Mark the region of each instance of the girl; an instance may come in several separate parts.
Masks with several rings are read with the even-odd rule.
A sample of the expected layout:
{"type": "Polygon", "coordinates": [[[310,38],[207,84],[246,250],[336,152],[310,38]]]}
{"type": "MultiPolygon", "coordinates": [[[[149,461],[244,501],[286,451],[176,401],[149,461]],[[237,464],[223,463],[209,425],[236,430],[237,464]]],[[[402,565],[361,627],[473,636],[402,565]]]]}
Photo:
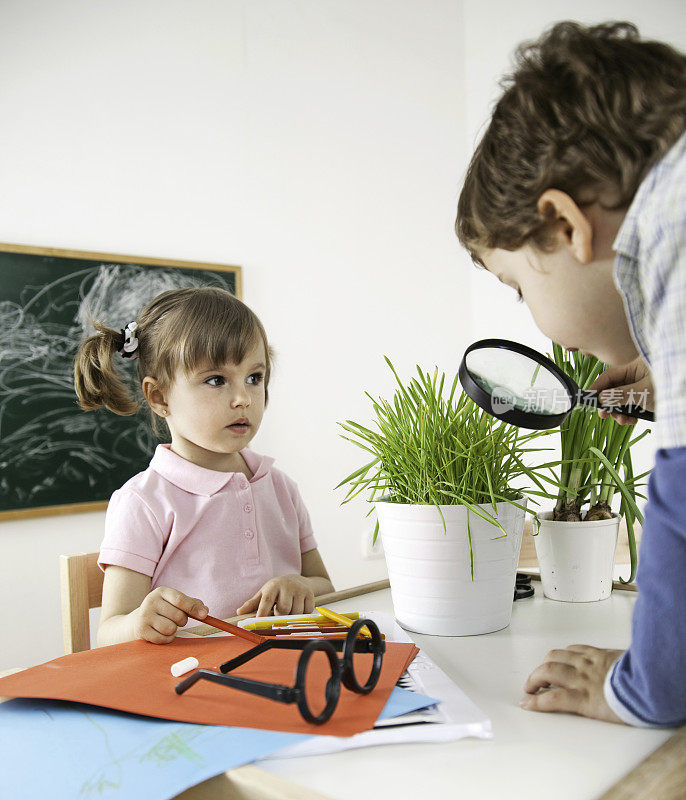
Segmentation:
{"type": "Polygon", "coordinates": [[[163,419],[172,442],[158,446],[148,468],[114,492],[108,506],[99,563],[105,573],[98,642],[100,646],[141,638],[154,643],[169,643],[189,619],[188,614],[203,618],[210,612],[221,618],[252,612],[261,615],[312,612],[314,596],[334,590],[314,540],[308,513],[293,481],[265,458],[246,448],[259,429],[267,400],[272,355],[263,326],[254,313],[226,290],[207,287],[166,291],[158,296],[121,333],[96,322],[97,333],[82,342],[75,361],[75,384],[80,406],[87,411],[103,407],[126,416],[139,409],[114,359],[137,359],[138,378],[156,428],[163,419]]]}

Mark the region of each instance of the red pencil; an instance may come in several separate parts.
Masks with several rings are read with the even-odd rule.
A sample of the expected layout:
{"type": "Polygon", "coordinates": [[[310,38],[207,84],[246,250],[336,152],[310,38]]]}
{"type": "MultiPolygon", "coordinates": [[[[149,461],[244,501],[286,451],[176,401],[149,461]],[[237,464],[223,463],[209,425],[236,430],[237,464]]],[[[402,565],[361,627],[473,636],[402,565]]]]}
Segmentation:
{"type": "Polygon", "coordinates": [[[235,625],[223,621],[214,617],[207,615],[204,619],[188,614],[189,617],[202,623],[204,623],[216,628],[235,635],[253,643],[258,644],[265,641],[265,637],[235,625]]]}

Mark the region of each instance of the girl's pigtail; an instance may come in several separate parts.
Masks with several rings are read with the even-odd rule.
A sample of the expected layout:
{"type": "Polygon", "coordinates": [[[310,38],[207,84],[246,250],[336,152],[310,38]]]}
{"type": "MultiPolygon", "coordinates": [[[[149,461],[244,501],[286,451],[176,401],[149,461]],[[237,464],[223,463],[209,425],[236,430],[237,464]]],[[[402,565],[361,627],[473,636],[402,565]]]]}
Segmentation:
{"type": "Polygon", "coordinates": [[[81,409],[88,411],[104,407],[120,415],[133,415],[139,408],[139,404],[134,397],[133,393],[114,363],[124,343],[124,337],[122,333],[98,323],[93,323],[97,333],[82,341],[75,359],[74,368],[74,378],[75,388],[81,409]]]}

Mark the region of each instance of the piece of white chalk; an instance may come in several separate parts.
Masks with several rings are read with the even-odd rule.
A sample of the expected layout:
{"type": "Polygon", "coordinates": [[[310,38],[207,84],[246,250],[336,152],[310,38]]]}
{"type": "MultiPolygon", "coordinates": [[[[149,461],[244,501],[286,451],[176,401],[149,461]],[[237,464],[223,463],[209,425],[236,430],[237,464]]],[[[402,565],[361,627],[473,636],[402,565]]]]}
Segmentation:
{"type": "Polygon", "coordinates": [[[198,667],[199,665],[198,659],[194,657],[189,657],[187,658],[175,663],[171,667],[171,673],[174,677],[178,677],[189,671],[198,667]]]}

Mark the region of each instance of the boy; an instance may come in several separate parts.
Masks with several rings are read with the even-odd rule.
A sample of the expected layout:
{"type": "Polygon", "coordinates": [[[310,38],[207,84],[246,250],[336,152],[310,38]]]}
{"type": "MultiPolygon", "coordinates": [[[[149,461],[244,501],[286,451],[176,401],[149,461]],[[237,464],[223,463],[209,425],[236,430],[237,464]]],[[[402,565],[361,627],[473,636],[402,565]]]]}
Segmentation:
{"type": "Polygon", "coordinates": [[[458,205],[456,233],[475,261],[512,287],[527,304],[540,330],[559,344],[592,354],[612,366],[594,385],[612,392],[613,404],[650,391],[656,410],[657,453],[649,484],[637,582],[639,587],[632,625],[632,644],[626,652],[575,645],[551,652],[527,680],[522,707],[537,711],[565,711],[614,722],[655,728],[686,724],[686,594],[682,588],[686,577],[686,132],[686,56],[665,44],[641,40],[633,24],[619,23],[587,27],[566,21],[556,25],[536,42],[519,47],[515,72],[503,82],[504,92],[472,159],[458,205]]]}

